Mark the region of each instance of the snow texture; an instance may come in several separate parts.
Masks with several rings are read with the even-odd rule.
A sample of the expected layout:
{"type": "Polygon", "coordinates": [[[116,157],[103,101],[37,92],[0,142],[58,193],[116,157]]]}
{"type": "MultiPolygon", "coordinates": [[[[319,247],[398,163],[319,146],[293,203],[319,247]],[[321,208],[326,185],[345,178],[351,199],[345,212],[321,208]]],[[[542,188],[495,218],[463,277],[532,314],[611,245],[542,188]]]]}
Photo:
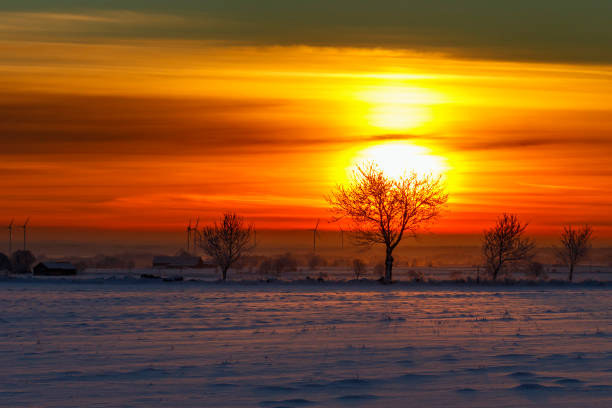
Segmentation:
{"type": "Polygon", "coordinates": [[[0,282],[0,407],[407,407],[612,407],[612,297],[608,286],[439,286],[378,285],[374,283],[234,283],[138,281],[131,279],[80,281],[49,279],[13,279],[0,282]]]}

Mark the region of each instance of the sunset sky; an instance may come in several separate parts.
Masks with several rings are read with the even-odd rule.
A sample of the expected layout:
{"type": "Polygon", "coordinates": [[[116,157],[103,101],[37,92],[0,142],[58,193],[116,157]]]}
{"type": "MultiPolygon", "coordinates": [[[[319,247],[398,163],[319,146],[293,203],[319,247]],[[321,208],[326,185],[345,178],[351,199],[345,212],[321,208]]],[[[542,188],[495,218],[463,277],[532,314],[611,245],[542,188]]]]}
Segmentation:
{"type": "Polygon", "coordinates": [[[498,2],[484,1],[245,1],[38,1],[0,2],[0,183],[4,197],[0,202],[1,223],[31,217],[33,226],[141,230],[181,230],[191,216],[208,222],[224,210],[237,210],[262,229],[310,229],[315,219],[330,217],[324,197],[336,183],[344,181],[355,162],[367,159],[385,161],[388,170],[398,166],[445,173],[450,204],[434,231],[442,233],[479,233],[503,211],[519,213],[535,234],[555,234],[563,223],[591,223],[599,237],[612,238],[612,2],[559,0],[498,2]]]}

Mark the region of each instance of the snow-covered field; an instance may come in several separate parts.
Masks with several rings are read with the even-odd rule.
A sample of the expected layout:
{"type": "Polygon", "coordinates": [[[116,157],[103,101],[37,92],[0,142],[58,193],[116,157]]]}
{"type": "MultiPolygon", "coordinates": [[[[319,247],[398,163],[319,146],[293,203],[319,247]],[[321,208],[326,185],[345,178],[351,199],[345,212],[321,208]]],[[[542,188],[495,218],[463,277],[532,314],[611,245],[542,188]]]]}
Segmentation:
{"type": "Polygon", "coordinates": [[[0,281],[0,405],[7,407],[338,407],[361,406],[384,407],[612,407],[612,294],[610,286],[584,285],[563,286],[383,285],[372,283],[230,283],[138,281],[129,279],[82,281],[47,279],[16,279],[0,281]]]}
{"type": "MultiPolygon", "coordinates": [[[[138,278],[143,274],[150,274],[163,277],[183,276],[186,280],[193,279],[211,281],[220,280],[221,274],[216,268],[190,269],[173,269],[139,268],[130,270],[120,269],[94,269],[90,268],[70,279],[89,280],[95,278],[106,279],[114,277],[119,279],[127,277],[138,278]]],[[[322,275],[327,280],[334,280],[345,281],[355,279],[352,267],[345,266],[341,267],[326,266],[313,270],[306,267],[300,267],[296,270],[283,272],[280,276],[261,275],[255,270],[244,269],[240,270],[231,269],[228,274],[230,280],[256,281],[270,278],[287,281],[304,280],[308,277],[315,279],[322,275]]],[[[481,278],[485,277],[484,271],[472,266],[426,267],[416,267],[398,266],[393,269],[393,280],[406,281],[414,280],[415,275],[421,276],[425,281],[453,281],[459,279],[476,279],[479,273],[481,278]]],[[[576,267],[574,281],[579,282],[589,281],[606,282],[612,282],[612,266],[603,266],[580,265],[576,267]]],[[[567,281],[568,275],[566,268],[549,265],[544,265],[546,280],[567,281]]],[[[369,267],[361,278],[375,280],[382,277],[369,267]]],[[[532,279],[523,274],[517,273],[511,277],[518,280],[527,280],[532,279]]],[[[65,279],[61,277],[57,279],[65,279]]]]}

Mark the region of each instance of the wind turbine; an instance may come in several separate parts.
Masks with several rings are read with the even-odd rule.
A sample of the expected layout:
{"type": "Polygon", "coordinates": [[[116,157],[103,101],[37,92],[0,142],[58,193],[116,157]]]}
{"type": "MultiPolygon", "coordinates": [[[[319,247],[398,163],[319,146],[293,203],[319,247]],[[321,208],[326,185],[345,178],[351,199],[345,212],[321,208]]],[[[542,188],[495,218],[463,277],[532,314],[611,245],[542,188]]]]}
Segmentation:
{"type": "Polygon", "coordinates": [[[27,228],[29,221],[29,216],[24,223],[23,226],[18,227],[22,229],[23,229],[23,249],[25,252],[26,248],[26,234],[27,228]]]}
{"type": "Polygon", "coordinates": [[[12,219],[9,224],[8,226],[9,236],[9,251],[8,256],[10,257],[12,253],[12,234],[14,219],[12,219]]]}
{"type": "Polygon", "coordinates": [[[187,227],[187,240],[186,251],[189,252],[190,246],[191,234],[192,228],[191,223],[192,223],[191,219],[189,219],[189,223],[187,227]]]}
{"type": "Polygon", "coordinates": [[[196,219],[196,221],[195,225],[193,229],[193,241],[192,248],[195,250],[197,242],[198,242],[199,238],[199,232],[198,228],[199,222],[199,215],[196,219]]]}
{"type": "Polygon", "coordinates": [[[320,221],[320,219],[318,219],[315,227],[313,230],[313,253],[317,252],[316,251],[316,238],[318,234],[318,228],[320,221]]]}

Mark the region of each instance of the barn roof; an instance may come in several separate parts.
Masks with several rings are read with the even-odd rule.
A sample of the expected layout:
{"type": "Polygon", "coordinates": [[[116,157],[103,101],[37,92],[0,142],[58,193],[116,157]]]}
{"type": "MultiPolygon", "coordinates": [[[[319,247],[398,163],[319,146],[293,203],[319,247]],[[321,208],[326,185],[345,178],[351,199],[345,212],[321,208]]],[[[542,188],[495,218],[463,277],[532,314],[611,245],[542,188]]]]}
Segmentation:
{"type": "Polygon", "coordinates": [[[66,270],[74,270],[77,268],[69,262],[45,261],[44,262],[40,262],[39,265],[41,265],[47,268],[47,269],[66,270]]]}
{"type": "Polygon", "coordinates": [[[202,261],[201,257],[197,256],[154,256],[153,261],[153,265],[163,265],[174,266],[193,267],[202,265],[202,261]]]}

